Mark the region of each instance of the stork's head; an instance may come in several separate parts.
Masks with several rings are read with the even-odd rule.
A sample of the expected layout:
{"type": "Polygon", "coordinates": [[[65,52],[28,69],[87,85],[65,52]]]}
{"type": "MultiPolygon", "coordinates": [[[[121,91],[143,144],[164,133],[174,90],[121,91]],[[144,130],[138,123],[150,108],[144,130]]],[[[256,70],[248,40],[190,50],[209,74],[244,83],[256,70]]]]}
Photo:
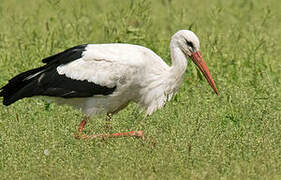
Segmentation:
{"type": "Polygon", "coordinates": [[[187,30],[181,30],[179,31],[173,35],[172,40],[174,43],[175,44],[183,51],[185,55],[191,57],[192,53],[198,52],[200,50],[200,46],[198,37],[191,31],[187,30]]]}
{"type": "Polygon", "coordinates": [[[213,80],[206,64],[202,56],[201,56],[199,40],[197,36],[191,31],[187,30],[181,30],[179,31],[173,35],[172,40],[174,45],[181,49],[182,52],[194,62],[203,74],[208,82],[215,92],[217,95],[218,93],[218,91],[215,84],[213,80]]]}

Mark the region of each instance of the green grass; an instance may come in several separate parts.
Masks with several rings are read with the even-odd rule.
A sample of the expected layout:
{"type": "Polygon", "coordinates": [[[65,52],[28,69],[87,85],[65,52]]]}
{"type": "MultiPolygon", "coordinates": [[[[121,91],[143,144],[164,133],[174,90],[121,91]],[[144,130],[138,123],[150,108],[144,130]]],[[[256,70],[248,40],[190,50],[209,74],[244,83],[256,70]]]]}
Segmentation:
{"type": "MultiPolygon", "coordinates": [[[[238,1],[234,0],[224,1],[217,0],[211,1],[163,0],[159,1],[131,0],[100,0],[36,0],[1,0],[0,7],[0,86],[4,85],[10,78],[19,73],[42,64],[41,59],[72,46],[85,43],[97,43],[120,42],[139,44],[151,48],[170,64],[169,43],[171,35],[180,29],[191,29],[199,36],[201,43],[201,51],[218,86],[220,96],[216,96],[192,63],[189,63],[184,83],[176,96],[163,108],[145,119],[142,111],[132,104],[113,118],[111,132],[142,130],[156,141],[155,145],[151,142],[133,138],[85,141],[74,140],[73,134],[83,117],[81,113],[69,107],[50,104],[40,99],[24,99],[8,107],[0,106],[0,179],[144,179],[281,179],[281,173],[281,54],[281,9],[279,0],[264,1],[260,0],[238,1]],[[48,149],[48,155],[43,154],[48,149]]],[[[85,130],[89,134],[104,132],[104,117],[92,117],[85,130]]]]}

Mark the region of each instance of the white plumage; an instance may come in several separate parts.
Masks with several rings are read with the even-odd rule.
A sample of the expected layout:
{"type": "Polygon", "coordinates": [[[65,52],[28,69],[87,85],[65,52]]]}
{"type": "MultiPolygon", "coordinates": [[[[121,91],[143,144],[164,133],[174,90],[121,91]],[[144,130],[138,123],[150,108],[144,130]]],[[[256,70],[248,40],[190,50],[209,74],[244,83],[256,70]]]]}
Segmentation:
{"type": "MultiPolygon", "coordinates": [[[[96,45],[92,44],[87,46],[86,51],[84,51],[81,58],[75,61],[65,65],[58,66],[57,70],[59,74],[64,75],[72,79],[82,80],[86,80],[93,83],[108,87],[117,87],[115,91],[111,94],[106,96],[100,95],[83,99],[77,101],[82,110],[89,116],[93,114],[108,112],[116,112],[132,101],[136,102],[146,109],[147,114],[150,114],[158,108],[162,107],[166,100],[167,95],[173,92],[173,89],[169,89],[169,85],[167,84],[170,78],[166,77],[170,67],[162,61],[163,60],[152,51],[144,47],[135,45],[125,44],[108,44],[96,45]]],[[[74,99],[64,99],[65,103],[68,101],[72,101],[74,99]]]]}
{"type": "Polygon", "coordinates": [[[111,114],[116,113],[125,107],[131,102],[135,102],[145,109],[147,115],[151,114],[156,110],[162,107],[178,90],[183,80],[187,64],[186,58],[190,57],[193,62],[197,65],[204,75],[215,92],[218,93],[216,86],[201,55],[199,41],[197,37],[193,32],[186,30],[181,30],[174,34],[170,43],[170,48],[172,65],[168,66],[159,56],[149,49],[141,46],[128,44],[91,44],[74,47],[56,55],[47,58],[42,61],[47,64],[45,66],[25,72],[9,81],[9,84],[3,87],[0,95],[4,97],[4,104],[8,105],[22,98],[41,95],[46,96],[50,96],[58,103],[71,105],[83,111],[87,117],[96,114],[104,113],[111,114]],[[21,90],[12,93],[13,84],[24,82],[25,84],[18,85],[21,90]],[[29,87],[39,88],[31,94],[29,87]]]}

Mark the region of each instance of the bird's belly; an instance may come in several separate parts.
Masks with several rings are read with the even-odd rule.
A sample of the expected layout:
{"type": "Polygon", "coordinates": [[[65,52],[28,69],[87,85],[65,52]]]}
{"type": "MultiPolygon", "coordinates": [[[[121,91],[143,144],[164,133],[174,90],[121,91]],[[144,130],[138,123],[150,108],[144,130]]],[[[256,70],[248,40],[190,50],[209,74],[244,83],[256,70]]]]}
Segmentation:
{"type": "Polygon", "coordinates": [[[54,100],[57,104],[64,104],[69,105],[80,110],[85,114],[89,116],[96,114],[112,113],[116,113],[127,106],[129,102],[129,100],[127,99],[109,95],[105,96],[101,95],[96,95],[96,96],[84,98],[59,98],[55,97],[55,98],[52,97],[48,99],[54,100]]]}

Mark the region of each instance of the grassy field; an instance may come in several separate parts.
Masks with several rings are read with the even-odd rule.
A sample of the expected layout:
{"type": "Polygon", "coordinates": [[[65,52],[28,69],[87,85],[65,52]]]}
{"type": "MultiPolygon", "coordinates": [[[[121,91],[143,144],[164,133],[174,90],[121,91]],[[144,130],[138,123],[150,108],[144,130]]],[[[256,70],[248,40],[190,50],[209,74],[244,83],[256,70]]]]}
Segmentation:
{"type": "MultiPolygon", "coordinates": [[[[153,1],[139,0],[44,0],[0,0],[0,86],[4,85],[11,77],[23,71],[42,65],[41,59],[60,51],[78,44],[120,42],[139,44],[152,49],[170,65],[169,43],[171,35],[180,29],[191,29],[199,36],[201,43],[201,50],[221,94],[217,97],[207,83],[198,72],[193,64],[189,63],[184,84],[172,101],[149,117],[145,118],[143,113],[134,103],[113,118],[111,132],[143,130],[147,136],[153,138],[155,142],[131,138],[87,141],[74,140],[73,135],[83,116],[80,112],[69,107],[50,104],[40,99],[24,99],[8,107],[0,106],[0,179],[155,179],[281,179],[281,37],[281,8],[279,0],[264,1],[260,0],[238,1],[234,0],[224,1],[216,0],[212,1],[170,0],[153,1]]],[[[92,117],[85,130],[89,134],[106,132],[104,117],[92,117]]]]}

